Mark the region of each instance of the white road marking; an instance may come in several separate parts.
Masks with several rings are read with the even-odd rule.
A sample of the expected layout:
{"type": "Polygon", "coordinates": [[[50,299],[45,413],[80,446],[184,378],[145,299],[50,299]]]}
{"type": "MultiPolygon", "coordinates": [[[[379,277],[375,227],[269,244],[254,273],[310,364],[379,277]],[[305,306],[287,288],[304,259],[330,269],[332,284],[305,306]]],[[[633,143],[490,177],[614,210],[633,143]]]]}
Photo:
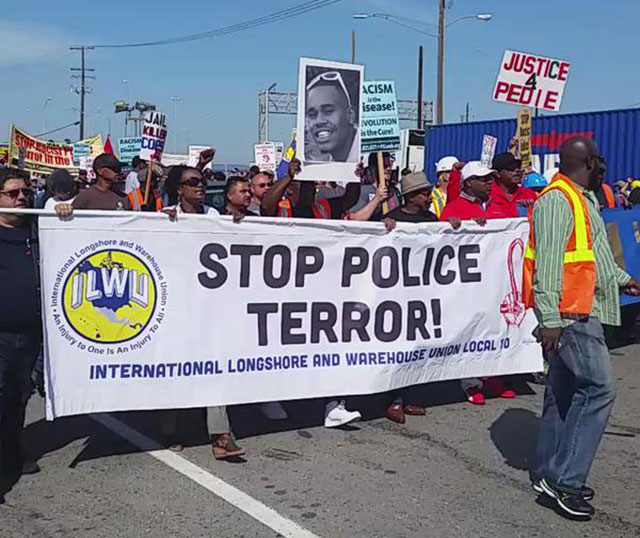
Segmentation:
{"type": "Polygon", "coordinates": [[[91,414],[91,418],[138,448],[164,464],[195,482],[284,537],[289,538],[319,538],[319,537],[245,493],[179,455],[168,450],[159,448],[157,443],[109,414],[91,414]]]}

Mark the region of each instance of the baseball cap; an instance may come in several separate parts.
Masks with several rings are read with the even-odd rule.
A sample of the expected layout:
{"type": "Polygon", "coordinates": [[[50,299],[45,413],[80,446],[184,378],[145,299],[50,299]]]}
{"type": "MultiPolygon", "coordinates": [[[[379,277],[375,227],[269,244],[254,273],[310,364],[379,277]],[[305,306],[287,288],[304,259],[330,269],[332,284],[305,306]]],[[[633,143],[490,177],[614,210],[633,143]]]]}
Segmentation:
{"type": "Polygon", "coordinates": [[[510,152],[506,152],[494,156],[492,163],[492,168],[497,171],[502,170],[507,170],[511,168],[520,168],[523,162],[519,159],[516,159],[510,152]]]}
{"type": "Polygon", "coordinates": [[[483,165],[482,165],[480,161],[470,161],[462,168],[461,175],[463,182],[471,177],[483,177],[494,173],[495,171],[483,165]]]}
{"type": "Polygon", "coordinates": [[[413,172],[404,176],[401,180],[401,184],[402,196],[416,191],[421,190],[432,187],[432,184],[428,180],[426,174],[422,171],[418,172],[413,172]]]}
{"type": "Polygon", "coordinates": [[[445,172],[453,170],[453,167],[458,161],[457,157],[453,156],[445,156],[440,159],[436,164],[436,173],[445,172]]]}
{"type": "Polygon", "coordinates": [[[113,154],[106,153],[102,153],[95,158],[93,162],[93,169],[95,173],[100,168],[108,168],[115,171],[120,172],[123,165],[113,154]]]}

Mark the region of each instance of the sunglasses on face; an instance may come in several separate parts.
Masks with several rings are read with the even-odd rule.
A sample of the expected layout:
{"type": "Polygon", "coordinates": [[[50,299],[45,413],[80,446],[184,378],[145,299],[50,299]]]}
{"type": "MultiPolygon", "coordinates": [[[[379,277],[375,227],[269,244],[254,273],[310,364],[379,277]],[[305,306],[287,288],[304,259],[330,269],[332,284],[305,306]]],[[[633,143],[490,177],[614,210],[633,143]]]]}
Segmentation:
{"type": "Polygon", "coordinates": [[[32,194],[32,190],[28,188],[18,188],[16,189],[12,189],[4,191],[0,191],[0,195],[1,194],[5,195],[14,200],[16,200],[19,196],[21,192],[25,198],[29,198],[32,194]]]}
{"type": "Polygon", "coordinates": [[[352,105],[350,96],[343,79],[341,73],[337,71],[328,71],[318,75],[307,85],[306,90],[309,91],[317,84],[322,81],[337,83],[346,97],[349,107],[353,106],[352,105]]]}
{"type": "Polygon", "coordinates": [[[179,184],[183,186],[196,187],[200,185],[206,187],[207,183],[206,178],[201,178],[193,177],[188,179],[181,182],[179,184]]]}

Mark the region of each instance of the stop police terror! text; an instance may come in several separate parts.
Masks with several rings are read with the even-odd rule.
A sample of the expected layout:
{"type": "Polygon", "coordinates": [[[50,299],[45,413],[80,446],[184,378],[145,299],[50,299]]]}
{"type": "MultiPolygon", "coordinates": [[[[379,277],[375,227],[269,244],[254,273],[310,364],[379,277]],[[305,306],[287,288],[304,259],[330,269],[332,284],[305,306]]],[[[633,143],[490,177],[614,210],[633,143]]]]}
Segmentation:
{"type": "MultiPolygon", "coordinates": [[[[402,332],[407,340],[443,338],[441,323],[441,300],[432,296],[426,300],[407,301],[403,304],[389,300],[373,305],[352,301],[345,301],[339,307],[330,302],[253,302],[247,304],[246,314],[255,316],[257,344],[261,346],[271,345],[269,324],[275,316],[279,322],[279,345],[288,345],[325,342],[350,342],[354,337],[363,342],[373,339],[383,342],[395,341],[402,332]]],[[[345,247],[342,253],[340,280],[340,288],[351,288],[361,277],[382,290],[396,286],[411,287],[481,282],[482,275],[478,268],[479,244],[464,245],[422,248],[382,246],[371,253],[362,247],[345,247]]],[[[208,243],[201,249],[199,259],[205,270],[197,274],[200,284],[207,289],[217,289],[229,283],[234,287],[249,288],[259,282],[274,290],[287,287],[302,288],[311,276],[320,273],[325,265],[325,255],[321,248],[314,246],[300,246],[293,249],[285,245],[273,245],[266,248],[262,245],[235,244],[228,247],[218,243],[208,243]]]]}

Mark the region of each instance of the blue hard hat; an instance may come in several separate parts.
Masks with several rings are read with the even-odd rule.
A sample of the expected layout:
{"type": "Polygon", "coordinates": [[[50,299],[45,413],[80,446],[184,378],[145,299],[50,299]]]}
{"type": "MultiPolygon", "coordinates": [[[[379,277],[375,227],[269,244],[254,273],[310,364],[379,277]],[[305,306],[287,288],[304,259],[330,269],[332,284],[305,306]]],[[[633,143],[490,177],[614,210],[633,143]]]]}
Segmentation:
{"type": "Polygon", "coordinates": [[[525,176],[522,185],[523,187],[531,189],[541,189],[547,186],[548,183],[546,179],[542,174],[535,172],[531,172],[525,176]]]}

